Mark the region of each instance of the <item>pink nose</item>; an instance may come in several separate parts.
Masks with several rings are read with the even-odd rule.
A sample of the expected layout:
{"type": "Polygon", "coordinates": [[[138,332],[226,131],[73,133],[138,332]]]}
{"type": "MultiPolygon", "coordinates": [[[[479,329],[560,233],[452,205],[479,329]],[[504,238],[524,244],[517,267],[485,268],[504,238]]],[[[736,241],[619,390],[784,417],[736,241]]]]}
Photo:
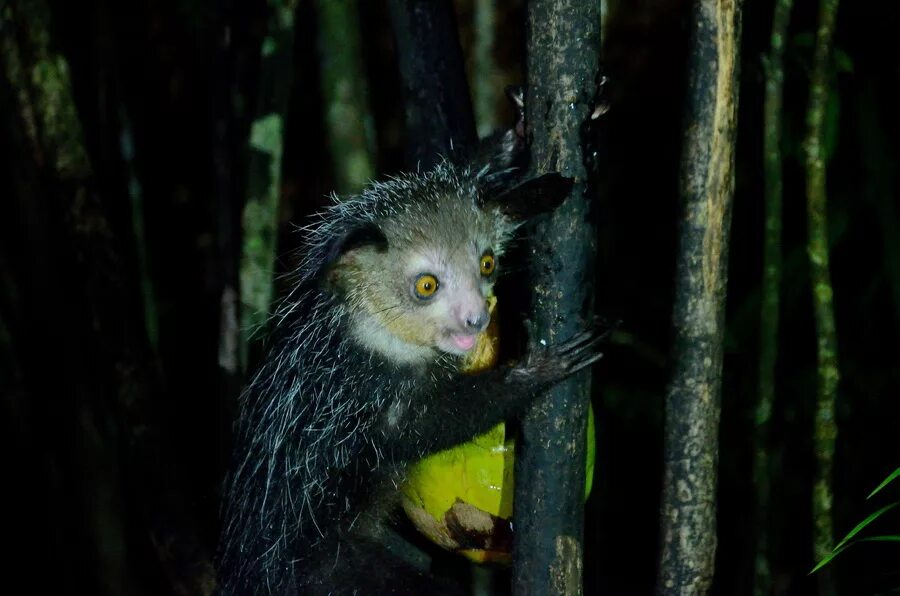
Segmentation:
{"type": "Polygon", "coordinates": [[[487,326],[490,320],[490,316],[485,306],[478,308],[465,310],[460,322],[461,322],[463,327],[468,331],[475,333],[483,331],[487,326]]]}

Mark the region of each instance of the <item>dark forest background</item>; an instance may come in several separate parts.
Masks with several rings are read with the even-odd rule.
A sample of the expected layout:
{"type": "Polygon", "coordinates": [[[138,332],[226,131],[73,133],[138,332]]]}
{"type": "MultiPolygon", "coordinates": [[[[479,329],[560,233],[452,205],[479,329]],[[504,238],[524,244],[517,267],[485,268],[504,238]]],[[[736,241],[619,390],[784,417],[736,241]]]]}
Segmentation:
{"type": "MultiPolygon", "coordinates": [[[[6,65],[0,84],[0,413],[8,546],[5,585],[25,585],[28,593],[148,594],[201,592],[209,583],[208,559],[215,547],[220,483],[228,461],[231,422],[243,374],[222,361],[223,297],[239,275],[241,211],[250,181],[248,135],[260,87],[260,54],[269,16],[267,2],[227,0],[49,1],[49,47],[66,61],[89,168],[67,167],[54,151],[37,151],[29,142],[28,96],[6,65]]],[[[599,152],[597,311],[621,322],[594,377],[598,464],[587,509],[585,567],[587,593],[642,594],[653,592],[657,564],[663,416],[669,349],[689,3],[685,0],[630,0],[605,2],[604,61],[611,111],[599,121],[595,142],[599,152]]],[[[900,461],[900,219],[897,185],[900,121],[900,2],[847,0],[839,8],[827,129],[830,239],[841,376],[834,483],[835,529],[839,537],[897,493],[864,498],[900,461]]],[[[816,385],[815,332],[807,257],[802,143],[817,2],[797,0],[786,45],[783,275],[776,396],[769,445],[773,482],[769,526],[774,586],[779,594],[816,593],[812,549],[813,416],[816,385]]],[[[737,169],[730,258],[721,432],[716,592],[750,594],[754,559],[753,413],[756,400],[763,220],[762,135],[763,55],[768,49],[771,2],[744,3],[737,169]]],[[[326,126],[318,3],[297,2],[289,89],[278,223],[278,255],[288,255],[300,238],[294,231],[336,186],[326,126]]],[[[402,90],[386,1],[359,1],[361,54],[371,111],[364,132],[379,176],[402,170],[405,153],[402,90]]],[[[457,0],[456,13],[471,86],[488,80],[497,90],[495,105],[478,112],[483,122],[512,119],[501,88],[524,80],[524,8],[521,0],[496,0],[492,72],[482,72],[473,55],[478,36],[472,0],[457,0]]],[[[831,564],[840,594],[873,594],[900,587],[900,545],[871,543],[854,546],[831,564]]],[[[19,36],[29,2],[0,2],[2,52],[19,36]]],[[[897,512],[881,520],[880,533],[898,533],[897,512]]],[[[291,258],[280,258],[277,271],[290,269],[291,258]]]]}

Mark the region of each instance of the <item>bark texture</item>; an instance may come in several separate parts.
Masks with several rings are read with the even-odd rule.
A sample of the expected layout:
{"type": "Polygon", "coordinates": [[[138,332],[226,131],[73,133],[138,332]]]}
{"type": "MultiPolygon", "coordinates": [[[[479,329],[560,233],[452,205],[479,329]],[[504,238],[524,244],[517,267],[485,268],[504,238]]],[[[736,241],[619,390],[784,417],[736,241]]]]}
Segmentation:
{"type": "Polygon", "coordinates": [[[661,533],[662,544],[657,592],[667,594],[708,594],[713,580],[716,544],[716,498],[720,404],[728,246],[733,188],[738,96],[738,64],[741,2],[737,0],[696,0],[693,12],[681,177],[683,210],[679,233],[673,320],[674,334],[672,378],[667,392],[661,533]]]}
{"type": "MultiPolygon", "coordinates": [[[[535,228],[531,240],[533,286],[532,341],[547,345],[563,341],[585,326],[592,304],[595,234],[590,221],[584,135],[598,90],[600,35],[599,4],[589,0],[534,0],[528,4],[526,123],[531,145],[532,169],[538,173],[557,171],[576,180],[571,196],[548,220],[535,228]]],[[[582,594],[583,500],[586,419],[590,396],[590,373],[586,371],[557,386],[525,416],[516,449],[514,564],[513,588],[517,594],[582,594]]]]}

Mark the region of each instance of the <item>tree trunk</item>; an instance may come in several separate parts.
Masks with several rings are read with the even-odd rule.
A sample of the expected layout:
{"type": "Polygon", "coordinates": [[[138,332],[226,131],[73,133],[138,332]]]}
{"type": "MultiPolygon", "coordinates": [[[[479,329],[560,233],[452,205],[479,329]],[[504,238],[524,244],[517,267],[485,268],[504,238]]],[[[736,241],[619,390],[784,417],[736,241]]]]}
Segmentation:
{"type": "Polygon", "coordinates": [[[740,0],[696,0],[694,4],[689,62],[687,107],[681,176],[683,213],[680,225],[673,317],[674,336],[672,376],[667,394],[661,531],[662,545],[657,591],[666,594],[708,594],[713,580],[716,543],[716,495],[721,381],[728,247],[733,187],[738,94],[737,73],[740,37],[740,0]]]}
{"type": "Polygon", "coordinates": [[[441,156],[447,156],[454,151],[473,147],[478,141],[452,3],[448,0],[389,0],[389,7],[404,93],[406,136],[406,167],[425,171],[438,162],[441,156]]]}
{"type": "MultiPolygon", "coordinates": [[[[546,222],[536,226],[531,240],[533,277],[532,340],[551,344],[563,341],[584,328],[592,305],[592,275],[595,234],[590,219],[583,133],[593,111],[598,88],[600,6],[592,0],[532,0],[528,5],[526,121],[531,144],[532,168],[536,173],[558,171],[576,180],[571,196],[546,222]]],[[[590,392],[590,373],[586,371],[555,387],[525,416],[517,443],[515,477],[514,591],[521,594],[582,594],[585,434],[590,392]]]]}

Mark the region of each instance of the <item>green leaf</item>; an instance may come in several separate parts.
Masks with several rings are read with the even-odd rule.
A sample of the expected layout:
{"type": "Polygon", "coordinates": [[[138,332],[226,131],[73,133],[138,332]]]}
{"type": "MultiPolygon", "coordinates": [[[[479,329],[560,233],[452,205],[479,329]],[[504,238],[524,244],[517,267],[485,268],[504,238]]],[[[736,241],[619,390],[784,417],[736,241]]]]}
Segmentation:
{"type": "Polygon", "coordinates": [[[900,505],[900,501],[896,501],[883,507],[877,511],[871,514],[867,517],[854,528],[835,546],[834,551],[836,551],[840,549],[862,530],[885,513],[897,506],[900,505]]]}
{"type": "Polygon", "coordinates": [[[855,542],[900,542],[900,535],[881,535],[877,536],[867,537],[861,539],[855,542]]]}
{"type": "Polygon", "coordinates": [[[864,542],[900,542],[900,535],[882,535],[878,536],[866,537],[835,548],[833,552],[821,560],[809,573],[811,575],[829,563],[839,554],[851,546],[864,542]]]}
{"type": "Polygon", "coordinates": [[[821,560],[809,573],[810,576],[829,563],[839,554],[844,550],[850,546],[856,543],[851,543],[841,548],[833,550],[833,552],[821,560]]]}
{"type": "Polygon", "coordinates": [[[891,473],[885,480],[868,495],[867,499],[872,497],[879,492],[890,483],[897,478],[900,477],[900,467],[899,467],[891,473]]]}

